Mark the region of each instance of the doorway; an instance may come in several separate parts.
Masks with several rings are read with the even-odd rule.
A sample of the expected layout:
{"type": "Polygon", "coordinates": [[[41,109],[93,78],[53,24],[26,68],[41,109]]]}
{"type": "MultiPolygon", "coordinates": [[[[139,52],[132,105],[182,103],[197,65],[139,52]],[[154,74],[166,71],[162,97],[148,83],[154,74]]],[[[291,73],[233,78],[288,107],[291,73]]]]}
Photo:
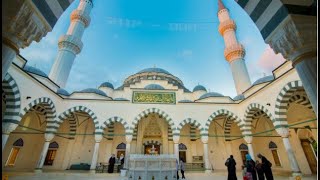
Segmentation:
{"type": "Polygon", "coordinates": [[[152,146],[154,146],[155,150],[155,154],[159,155],[160,153],[160,145],[145,145],[144,154],[150,154],[152,146]]]}
{"type": "Polygon", "coordinates": [[[317,162],[313,151],[311,145],[310,141],[307,139],[301,139],[301,145],[302,147],[306,157],[311,170],[313,174],[316,174],[317,172],[317,162]]]}
{"type": "Polygon", "coordinates": [[[182,157],[185,163],[186,161],[186,151],[179,151],[179,161],[182,157]]]}

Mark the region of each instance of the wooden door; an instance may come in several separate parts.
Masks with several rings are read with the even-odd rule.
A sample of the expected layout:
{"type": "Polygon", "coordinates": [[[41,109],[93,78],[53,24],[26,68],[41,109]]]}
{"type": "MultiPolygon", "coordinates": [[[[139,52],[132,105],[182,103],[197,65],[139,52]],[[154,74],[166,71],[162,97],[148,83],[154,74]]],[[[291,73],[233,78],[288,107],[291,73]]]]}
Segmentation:
{"type": "Polygon", "coordinates": [[[312,172],[312,173],[316,174],[317,172],[317,162],[314,154],[311,147],[310,142],[309,140],[305,139],[301,139],[301,144],[303,149],[309,165],[312,172]]]}
{"type": "Polygon", "coordinates": [[[248,154],[248,151],[239,151],[241,152],[241,156],[243,164],[244,165],[245,165],[246,159],[246,154],[248,154]]]}
{"type": "Polygon", "coordinates": [[[186,151],[179,151],[179,161],[182,157],[185,163],[186,161],[186,151]]]}

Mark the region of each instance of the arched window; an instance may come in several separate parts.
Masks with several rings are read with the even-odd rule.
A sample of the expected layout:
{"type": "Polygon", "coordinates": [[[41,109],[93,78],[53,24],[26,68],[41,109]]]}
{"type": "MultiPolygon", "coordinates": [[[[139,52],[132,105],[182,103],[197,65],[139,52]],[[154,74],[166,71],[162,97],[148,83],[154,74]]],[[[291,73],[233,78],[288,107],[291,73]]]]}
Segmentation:
{"type": "Polygon", "coordinates": [[[125,150],[126,148],[126,144],[124,143],[120,143],[117,147],[116,149],[120,150],[119,149],[125,150]]]}
{"type": "Polygon", "coordinates": [[[22,148],[24,143],[22,139],[21,138],[17,140],[13,143],[13,146],[9,155],[8,159],[6,163],[6,166],[14,166],[15,163],[19,152],[21,148],[22,148]]]}
{"type": "Polygon", "coordinates": [[[181,143],[179,145],[179,150],[187,150],[187,148],[185,144],[181,143]]]}
{"type": "Polygon", "coordinates": [[[53,165],[53,162],[55,158],[57,150],[59,147],[58,143],[55,141],[49,144],[49,148],[45,159],[44,165],[51,166],[53,165]]]}
{"type": "Polygon", "coordinates": [[[187,148],[186,145],[182,143],[181,143],[178,145],[179,149],[179,158],[184,160],[185,163],[186,161],[186,154],[187,150],[186,152],[187,148]]]}
{"type": "Polygon", "coordinates": [[[271,150],[276,167],[277,166],[281,166],[281,164],[277,151],[277,145],[272,141],[270,141],[269,145],[269,149],[271,150]]]}
{"type": "Polygon", "coordinates": [[[240,151],[243,164],[245,164],[246,158],[246,154],[248,154],[248,146],[246,144],[242,143],[239,147],[239,151],[240,151]]]}

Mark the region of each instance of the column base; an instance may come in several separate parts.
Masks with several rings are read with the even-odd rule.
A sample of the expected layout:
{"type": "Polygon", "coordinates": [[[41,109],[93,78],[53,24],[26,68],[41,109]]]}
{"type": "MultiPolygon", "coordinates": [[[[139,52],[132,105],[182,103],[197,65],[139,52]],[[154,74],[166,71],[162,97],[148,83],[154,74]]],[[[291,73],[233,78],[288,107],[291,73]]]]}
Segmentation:
{"type": "Polygon", "coordinates": [[[302,173],[300,172],[293,172],[291,177],[289,177],[289,180],[301,180],[302,178],[302,173]]]}
{"type": "Polygon", "coordinates": [[[90,169],[89,173],[91,174],[95,174],[96,172],[96,170],[94,169],[90,169]]]}
{"type": "Polygon", "coordinates": [[[125,177],[127,173],[127,170],[125,169],[121,169],[120,172],[121,172],[120,175],[121,177],[125,177]]]}
{"type": "Polygon", "coordinates": [[[212,173],[212,171],[208,169],[207,170],[206,168],[205,173],[208,174],[212,173]]]}
{"type": "Polygon", "coordinates": [[[43,172],[42,169],[35,169],[34,172],[37,173],[42,173],[43,172]]]}

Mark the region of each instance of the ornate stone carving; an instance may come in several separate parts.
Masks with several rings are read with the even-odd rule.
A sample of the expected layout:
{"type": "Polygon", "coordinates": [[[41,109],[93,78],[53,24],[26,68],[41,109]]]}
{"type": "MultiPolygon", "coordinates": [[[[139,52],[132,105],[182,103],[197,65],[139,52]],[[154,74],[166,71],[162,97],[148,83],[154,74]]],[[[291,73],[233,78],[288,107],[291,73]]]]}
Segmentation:
{"type": "Polygon", "coordinates": [[[78,9],[74,10],[71,14],[70,19],[72,21],[77,20],[83,23],[85,27],[88,27],[90,23],[90,19],[91,21],[89,14],[86,14],[84,11],[80,10],[76,10],[78,9]]]}
{"type": "Polygon", "coordinates": [[[221,22],[218,28],[220,34],[223,36],[224,32],[228,30],[234,30],[235,32],[236,28],[236,25],[234,21],[230,19],[227,20],[222,22],[221,22]]]}
{"type": "Polygon", "coordinates": [[[253,140],[252,136],[246,136],[244,137],[243,137],[245,141],[249,144],[253,143],[252,142],[252,138],[253,140]]]}
{"type": "Polygon", "coordinates": [[[284,128],[277,128],[276,131],[282,138],[287,138],[289,135],[289,129],[287,128],[282,127],[284,128]]]}
{"type": "Polygon", "coordinates": [[[168,104],[176,104],[175,93],[171,92],[133,92],[133,98],[132,102],[137,103],[151,103],[168,104]]]}
{"type": "Polygon", "coordinates": [[[59,42],[58,43],[59,49],[66,49],[72,51],[76,54],[79,54],[81,52],[83,45],[83,44],[79,38],[72,35],[64,35],[59,38],[59,42]]]}
{"type": "Polygon", "coordinates": [[[232,61],[237,59],[241,59],[244,58],[245,54],[245,50],[243,46],[242,45],[238,43],[239,44],[232,45],[234,46],[226,47],[224,51],[224,55],[227,61],[231,62],[232,61]]]}
{"type": "Polygon", "coordinates": [[[201,136],[201,139],[202,143],[207,144],[208,142],[208,136],[201,136]]]}
{"type": "Polygon", "coordinates": [[[102,138],[103,138],[102,134],[95,134],[95,142],[97,143],[101,142],[102,138]]]}
{"type": "Polygon", "coordinates": [[[180,136],[176,135],[173,135],[173,142],[176,144],[180,143],[179,142],[180,136]]]}
{"type": "Polygon", "coordinates": [[[44,135],[46,143],[47,142],[49,142],[53,139],[55,135],[52,133],[45,133],[44,135]]]}
{"type": "Polygon", "coordinates": [[[126,141],[127,143],[131,143],[132,139],[133,139],[133,135],[126,135],[126,141]]]}
{"type": "Polygon", "coordinates": [[[29,46],[32,41],[36,41],[39,42],[47,33],[47,32],[52,30],[51,26],[49,25],[41,14],[37,12],[33,5],[28,1],[23,1],[11,0],[6,2],[6,8],[2,14],[2,37],[6,40],[2,42],[7,44],[11,47],[14,47],[15,50],[29,46]]]}
{"type": "Polygon", "coordinates": [[[293,15],[288,15],[284,21],[272,32],[270,36],[266,38],[266,42],[271,46],[275,53],[281,53],[285,59],[294,61],[300,59],[300,57],[307,53],[313,52],[316,56],[317,38],[317,28],[316,17],[311,16],[305,17],[307,16],[293,15]]]}
{"type": "Polygon", "coordinates": [[[224,8],[225,9],[220,9],[222,10],[218,11],[218,17],[221,13],[228,12],[228,10],[224,8]]]}

